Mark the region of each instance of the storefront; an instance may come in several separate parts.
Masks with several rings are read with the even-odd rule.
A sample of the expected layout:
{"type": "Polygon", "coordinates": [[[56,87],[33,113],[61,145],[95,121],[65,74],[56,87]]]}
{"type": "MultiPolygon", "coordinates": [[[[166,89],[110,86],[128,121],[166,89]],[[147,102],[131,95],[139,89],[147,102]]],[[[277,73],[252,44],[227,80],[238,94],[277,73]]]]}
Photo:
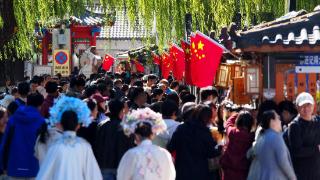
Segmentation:
{"type": "MultiPolygon", "coordinates": [[[[292,12],[273,21],[257,25],[248,30],[234,33],[231,38],[237,46],[232,51],[243,56],[245,60],[241,60],[239,64],[242,64],[242,71],[239,76],[244,79],[244,91],[243,95],[251,97],[250,86],[252,85],[254,91],[259,89],[259,93],[255,93],[260,100],[268,99],[272,99],[278,102],[285,100],[289,100],[294,101],[297,95],[301,92],[305,91],[311,93],[318,102],[320,102],[320,34],[319,26],[320,24],[320,11],[316,10],[308,14],[304,11],[292,12]],[[256,78],[251,74],[258,74],[256,78]],[[253,67],[258,67],[255,71],[253,67]]],[[[235,73],[229,79],[236,80],[237,77],[235,73]]]]}

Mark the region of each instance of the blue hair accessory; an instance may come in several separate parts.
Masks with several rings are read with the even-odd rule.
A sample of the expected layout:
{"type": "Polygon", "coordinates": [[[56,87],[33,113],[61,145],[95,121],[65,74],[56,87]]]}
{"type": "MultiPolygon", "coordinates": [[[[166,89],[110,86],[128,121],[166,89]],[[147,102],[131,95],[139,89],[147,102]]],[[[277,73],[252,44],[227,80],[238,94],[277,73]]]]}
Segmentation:
{"type": "Polygon", "coordinates": [[[87,127],[91,123],[91,119],[90,116],[91,112],[86,103],[77,98],[72,97],[62,96],[50,110],[49,112],[50,114],[49,120],[50,124],[54,126],[56,123],[60,123],[62,115],[65,111],[73,111],[77,114],[78,118],[78,122],[83,124],[83,125],[87,127]]]}

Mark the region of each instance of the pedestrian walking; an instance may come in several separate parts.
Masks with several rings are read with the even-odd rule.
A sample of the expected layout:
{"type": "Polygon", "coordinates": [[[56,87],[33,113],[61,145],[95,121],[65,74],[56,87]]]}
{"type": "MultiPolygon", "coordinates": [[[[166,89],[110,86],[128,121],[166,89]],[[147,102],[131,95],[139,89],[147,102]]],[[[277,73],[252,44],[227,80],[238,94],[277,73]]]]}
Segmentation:
{"type": "Polygon", "coordinates": [[[288,141],[289,148],[291,155],[294,169],[298,180],[316,180],[320,179],[320,170],[319,172],[320,164],[320,126],[319,117],[313,116],[314,106],[315,103],[313,97],[309,93],[303,92],[298,95],[296,99],[296,103],[298,111],[298,115],[293,122],[289,125],[288,132],[288,141]]]}
{"type": "Polygon", "coordinates": [[[117,172],[117,180],[122,180],[174,180],[176,175],[174,167],[170,153],[166,150],[158,146],[152,144],[152,140],[155,134],[163,132],[166,128],[165,122],[162,119],[161,114],[153,112],[150,108],[145,108],[134,111],[127,116],[123,124],[124,130],[126,132],[129,134],[134,133],[136,142],[137,142],[138,146],[127,151],[121,160],[117,172]]]}
{"type": "Polygon", "coordinates": [[[281,133],[282,129],[280,117],[274,110],[270,110],[263,113],[261,119],[260,126],[261,124],[262,129],[254,146],[247,152],[247,157],[252,160],[248,177],[248,180],[272,180],[276,178],[278,180],[296,180],[296,178],[291,160],[289,151],[285,144],[284,140],[281,133]]]}
{"type": "Polygon", "coordinates": [[[38,180],[62,180],[69,179],[86,180],[91,179],[98,180],[102,180],[102,175],[90,145],[87,141],[82,138],[76,136],[76,132],[80,127],[80,123],[87,127],[91,122],[90,115],[90,111],[86,103],[85,103],[79,99],[71,97],[62,97],[53,107],[50,111],[50,122],[53,124],[60,123],[64,133],[50,146],[41,166],[36,178],[38,180]]]}
{"type": "Polygon", "coordinates": [[[239,113],[232,116],[227,120],[226,125],[226,130],[227,140],[226,149],[224,153],[221,158],[221,164],[223,171],[223,175],[222,180],[233,180],[235,179],[240,180],[245,180],[248,174],[250,163],[246,156],[247,151],[249,150],[254,140],[254,133],[251,131],[254,125],[254,119],[248,111],[240,111],[239,113]]]}
{"type": "Polygon", "coordinates": [[[117,170],[119,163],[125,152],[129,149],[135,146],[134,141],[134,135],[127,136],[125,135],[121,125],[122,120],[124,116],[125,108],[125,103],[119,100],[115,99],[110,101],[108,105],[109,105],[110,117],[110,121],[104,121],[98,124],[96,136],[95,146],[95,155],[97,159],[98,163],[103,175],[104,180],[115,180],[117,176],[117,170]]]}
{"type": "Polygon", "coordinates": [[[9,179],[21,178],[24,179],[31,179],[35,178],[38,172],[39,168],[39,163],[34,154],[34,148],[38,133],[43,125],[45,125],[45,120],[41,115],[39,110],[44,100],[43,95],[36,93],[28,95],[27,100],[26,106],[21,106],[10,118],[7,125],[0,148],[1,162],[2,169],[7,171],[7,175],[9,176],[9,179]]]}
{"type": "Polygon", "coordinates": [[[167,147],[170,153],[176,154],[175,163],[176,170],[177,174],[177,180],[194,180],[192,179],[210,180],[212,176],[210,172],[209,165],[209,161],[219,156],[220,154],[219,150],[215,148],[217,144],[212,137],[209,127],[212,117],[212,108],[203,104],[201,104],[196,106],[196,107],[191,118],[180,125],[177,129],[173,134],[172,138],[167,147]]]}

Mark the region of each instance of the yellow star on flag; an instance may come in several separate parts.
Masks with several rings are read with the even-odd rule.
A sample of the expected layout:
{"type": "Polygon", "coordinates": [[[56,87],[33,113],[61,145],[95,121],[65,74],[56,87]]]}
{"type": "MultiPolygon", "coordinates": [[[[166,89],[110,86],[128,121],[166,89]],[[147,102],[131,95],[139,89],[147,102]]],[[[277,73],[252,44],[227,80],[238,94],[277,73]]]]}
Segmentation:
{"type": "Polygon", "coordinates": [[[192,48],[195,49],[195,44],[196,43],[192,42],[192,48]]]}
{"type": "Polygon", "coordinates": [[[190,54],[190,49],[188,48],[185,49],[186,54],[190,54]]]}
{"type": "Polygon", "coordinates": [[[204,50],[203,49],[204,45],[201,41],[201,39],[198,44],[198,49],[204,50]]]}

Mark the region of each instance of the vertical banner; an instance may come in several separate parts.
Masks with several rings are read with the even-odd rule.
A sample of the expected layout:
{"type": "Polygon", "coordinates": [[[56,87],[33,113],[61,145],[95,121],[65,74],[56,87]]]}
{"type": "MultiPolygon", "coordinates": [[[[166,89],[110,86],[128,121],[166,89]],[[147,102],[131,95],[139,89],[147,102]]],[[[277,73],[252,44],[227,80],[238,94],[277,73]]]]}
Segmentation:
{"type": "Polygon", "coordinates": [[[70,61],[69,50],[55,50],[53,56],[54,75],[58,74],[59,73],[63,76],[69,76],[70,74],[70,61]]]}
{"type": "Polygon", "coordinates": [[[295,85],[294,87],[295,81],[295,74],[291,73],[287,75],[287,80],[286,84],[287,90],[287,99],[291,101],[293,101],[293,100],[295,96],[295,85]]]}
{"type": "MultiPolygon", "coordinates": [[[[315,101],[315,103],[317,99],[316,100],[317,85],[316,86],[317,80],[317,74],[313,73],[309,74],[308,75],[308,82],[309,92],[313,97],[315,101]]],[[[315,111],[314,110],[315,114],[317,109],[317,104],[316,102],[315,104],[315,109],[314,107],[315,111]]]]}
{"type": "Polygon", "coordinates": [[[245,79],[244,77],[240,77],[238,78],[234,78],[233,83],[234,90],[233,91],[234,103],[238,104],[239,105],[244,104],[248,104],[250,103],[250,99],[246,93],[245,92],[245,79]]]}
{"type": "Polygon", "coordinates": [[[282,72],[277,72],[276,75],[276,84],[275,89],[276,87],[276,92],[275,99],[277,103],[278,103],[284,100],[284,92],[283,94],[284,88],[284,73],[282,72]]]}
{"type": "Polygon", "coordinates": [[[304,73],[297,73],[297,79],[298,77],[297,85],[298,93],[297,95],[301,93],[301,92],[305,92],[306,90],[306,74],[304,73]]]}

